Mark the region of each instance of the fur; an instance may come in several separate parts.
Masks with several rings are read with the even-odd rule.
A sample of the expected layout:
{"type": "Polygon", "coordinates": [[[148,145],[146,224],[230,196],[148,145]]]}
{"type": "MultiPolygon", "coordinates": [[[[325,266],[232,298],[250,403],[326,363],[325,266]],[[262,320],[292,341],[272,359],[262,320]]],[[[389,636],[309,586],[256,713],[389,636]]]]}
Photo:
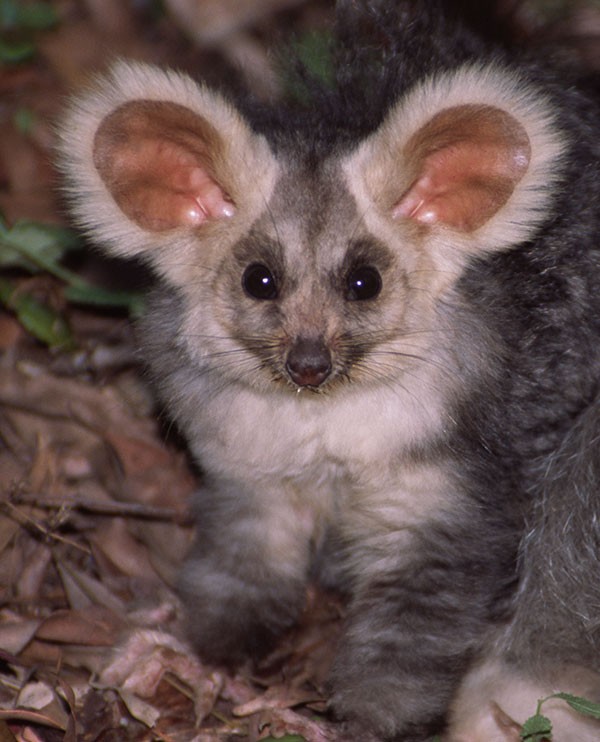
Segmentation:
{"type": "MultiPolygon", "coordinates": [[[[350,595],[347,624],[332,673],[332,707],[355,739],[422,740],[445,730],[452,741],[503,739],[494,704],[523,721],[526,710],[511,697],[510,686],[537,697],[564,680],[600,696],[597,561],[598,525],[598,381],[600,377],[599,124],[597,103],[574,71],[508,48],[504,34],[495,44],[472,17],[465,24],[440,3],[339,3],[338,87],[314,91],[310,110],[257,107],[245,100],[234,103],[183,76],[137,64],[121,63],[72,104],[61,130],[60,158],[75,219],[106,251],[146,259],[160,277],[139,336],[159,395],[181,428],[205,476],[196,503],[198,535],[179,582],[189,613],[190,636],[206,659],[230,662],[265,651],[298,618],[310,574],[350,595]]],[[[566,713],[557,742],[580,738],[576,720],[566,713]]]]}

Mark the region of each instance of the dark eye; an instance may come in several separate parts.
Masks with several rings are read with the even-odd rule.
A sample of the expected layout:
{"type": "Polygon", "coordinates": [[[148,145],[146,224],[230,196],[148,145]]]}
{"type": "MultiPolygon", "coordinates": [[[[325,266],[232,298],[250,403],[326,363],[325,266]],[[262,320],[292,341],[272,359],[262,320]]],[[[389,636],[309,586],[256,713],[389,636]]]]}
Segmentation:
{"type": "Polygon", "coordinates": [[[382,281],[381,276],[377,269],[371,266],[360,266],[353,269],[347,276],[346,289],[346,299],[350,301],[360,301],[373,299],[380,293],[382,286],[382,281]]]}
{"type": "Polygon", "coordinates": [[[253,298],[261,300],[272,300],[277,298],[278,292],[276,282],[272,273],[266,266],[260,263],[253,263],[245,269],[242,279],[242,285],[246,293],[253,298]]]}

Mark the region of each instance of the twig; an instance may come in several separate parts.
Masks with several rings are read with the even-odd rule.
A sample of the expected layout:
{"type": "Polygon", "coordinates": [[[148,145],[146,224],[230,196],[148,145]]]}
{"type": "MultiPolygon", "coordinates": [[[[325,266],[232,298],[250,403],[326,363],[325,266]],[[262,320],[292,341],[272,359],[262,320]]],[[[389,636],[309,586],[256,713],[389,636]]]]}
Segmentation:
{"type": "Polygon", "coordinates": [[[24,527],[42,534],[46,538],[65,544],[81,551],[87,555],[92,554],[88,548],[73,540],[54,532],[46,526],[20,510],[16,505],[8,501],[6,502],[0,502],[0,510],[2,510],[11,518],[24,527]]]}
{"type": "Polygon", "coordinates": [[[192,523],[190,515],[171,508],[159,507],[139,503],[99,502],[82,498],[70,499],[54,499],[32,493],[16,493],[11,496],[11,502],[20,505],[28,505],[44,509],[55,510],[75,509],[88,513],[99,515],[118,517],[132,517],[170,522],[179,525],[188,525],[192,523]]]}

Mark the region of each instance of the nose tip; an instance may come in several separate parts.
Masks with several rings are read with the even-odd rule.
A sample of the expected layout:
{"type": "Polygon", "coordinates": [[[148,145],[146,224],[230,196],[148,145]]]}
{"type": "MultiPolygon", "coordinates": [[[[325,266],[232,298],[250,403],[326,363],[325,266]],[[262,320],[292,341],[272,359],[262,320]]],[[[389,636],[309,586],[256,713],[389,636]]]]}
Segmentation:
{"type": "Polygon", "coordinates": [[[292,381],[300,387],[319,387],[329,376],[332,369],[331,355],[330,351],[322,339],[299,338],[289,350],[286,362],[286,369],[292,381]]]}

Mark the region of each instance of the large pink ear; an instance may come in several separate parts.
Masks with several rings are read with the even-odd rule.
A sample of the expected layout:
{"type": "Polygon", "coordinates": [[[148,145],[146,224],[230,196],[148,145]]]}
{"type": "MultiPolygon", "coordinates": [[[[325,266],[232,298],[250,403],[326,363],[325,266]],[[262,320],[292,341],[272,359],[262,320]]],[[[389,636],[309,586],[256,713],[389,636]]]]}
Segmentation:
{"type": "Polygon", "coordinates": [[[225,184],[221,182],[220,163],[224,155],[221,137],[211,124],[188,108],[173,102],[152,100],[135,100],[123,104],[104,118],[97,129],[93,143],[93,161],[96,169],[115,202],[126,216],[144,230],[159,232],[185,226],[196,227],[208,221],[228,218],[234,214],[235,206],[225,184]]]}
{"type": "Polygon", "coordinates": [[[403,159],[411,176],[411,184],[392,209],[392,217],[405,218],[424,225],[440,224],[466,233],[474,231],[490,220],[508,200],[528,169],[531,157],[530,140],[523,126],[507,112],[489,105],[460,105],[443,110],[435,115],[407,141],[403,149],[403,159]]]}

